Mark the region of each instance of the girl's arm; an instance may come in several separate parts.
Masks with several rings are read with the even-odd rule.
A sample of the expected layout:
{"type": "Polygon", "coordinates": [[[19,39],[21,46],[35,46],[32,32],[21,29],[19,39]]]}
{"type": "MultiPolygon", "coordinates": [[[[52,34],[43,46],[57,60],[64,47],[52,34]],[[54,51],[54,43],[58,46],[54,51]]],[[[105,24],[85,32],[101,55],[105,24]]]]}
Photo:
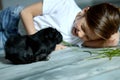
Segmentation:
{"type": "Polygon", "coordinates": [[[43,6],[42,2],[41,2],[34,4],[27,7],[22,10],[20,14],[22,21],[26,30],[29,36],[30,35],[36,33],[36,32],[33,21],[33,17],[40,15],[42,15],[42,10],[43,6]]]}
{"type": "Polygon", "coordinates": [[[119,43],[119,32],[118,32],[114,34],[107,40],[100,39],[98,40],[87,41],[83,43],[83,46],[90,47],[98,48],[103,47],[108,47],[117,46],[119,43]]]}

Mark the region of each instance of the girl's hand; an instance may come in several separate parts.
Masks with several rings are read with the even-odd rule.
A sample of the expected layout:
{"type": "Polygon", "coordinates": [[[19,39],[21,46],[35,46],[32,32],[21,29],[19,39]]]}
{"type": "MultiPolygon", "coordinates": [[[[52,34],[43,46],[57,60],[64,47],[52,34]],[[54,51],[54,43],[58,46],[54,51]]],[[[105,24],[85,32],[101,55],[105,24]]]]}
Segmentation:
{"type": "Polygon", "coordinates": [[[55,51],[56,50],[61,50],[66,48],[68,46],[61,45],[63,44],[60,44],[56,45],[55,51]]]}

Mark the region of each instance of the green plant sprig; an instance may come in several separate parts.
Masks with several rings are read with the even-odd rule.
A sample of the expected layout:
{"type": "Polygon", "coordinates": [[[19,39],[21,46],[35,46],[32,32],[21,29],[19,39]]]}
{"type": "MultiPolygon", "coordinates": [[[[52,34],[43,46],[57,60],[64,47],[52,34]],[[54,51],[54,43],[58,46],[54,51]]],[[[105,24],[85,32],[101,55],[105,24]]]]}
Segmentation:
{"type": "Polygon", "coordinates": [[[83,51],[85,52],[89,52],[91,55],[96,54],[95,56],[91,57],[92,59],[103,58],[108,57],[110,61],[112,58],[113,57],[120,57],[120,49],[119,48],[113,49],[108,48],[106,49],[95,51],[83,51]]]}
{"type": "Polygon", "coordinates": [[[65,45],[66,46],[70,47],[77,46],[70,43],[64,41],[63,40],[61,44],[65,45]]]}
{"type": "MultiPolygon", "coordinates": [[[[96,50],[92,51],[94,50],[83,50],[80,52],[86,52],[90,53],[91,57],[89,58],[92,59],[104,58],[108,57],[110,61],[112,58],[113,57],[120,57],[120,48],[101,48],[103,49],[96,50]]],[[[64,41],[62,41],[62,44],[66,46],[71,47],[76,46],[74,45],[64,41]]]]}

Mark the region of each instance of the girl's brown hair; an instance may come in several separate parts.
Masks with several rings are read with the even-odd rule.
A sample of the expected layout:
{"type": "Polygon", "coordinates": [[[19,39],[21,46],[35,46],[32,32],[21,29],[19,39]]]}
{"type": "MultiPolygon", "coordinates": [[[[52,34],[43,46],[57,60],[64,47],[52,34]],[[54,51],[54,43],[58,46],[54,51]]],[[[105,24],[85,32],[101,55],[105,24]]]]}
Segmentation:
{"type": "Polygon", "coordinates": [[[102,37],[100,38],[106,39],[110,38],[112,34],[116,33],[119,29],[120,19],[120,13],[119,8],[116,7],[108,3],[100,3],[102,4],[95,5],[90,7],[88,11],[87,11],[85,16],[87,23],[88,27],[92,30],[98,35],[102,37]]]}

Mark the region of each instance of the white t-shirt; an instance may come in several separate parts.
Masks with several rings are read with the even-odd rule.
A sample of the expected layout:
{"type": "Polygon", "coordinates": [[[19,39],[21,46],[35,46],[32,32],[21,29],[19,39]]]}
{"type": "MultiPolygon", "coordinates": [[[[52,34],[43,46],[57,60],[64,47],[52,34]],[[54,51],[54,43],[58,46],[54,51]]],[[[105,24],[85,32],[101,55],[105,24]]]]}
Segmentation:
{"type": "Polygon", "coordinates": [[[74,1],[75,0],[44,0],[43,3],[43,14],[42,16],[38,16],[34,17],[34,23],[36,30],[38,30],[48,27],[52,27],[57,29],[62,34],[64,42],[65,41],[73,44],[77,44],[81,43],[81,40],[78,38],[72,35],[71,31],[72,29],[73,23],[77,14],[79,14],[77,13],[81,11],[81,10],[74,1]]]}

